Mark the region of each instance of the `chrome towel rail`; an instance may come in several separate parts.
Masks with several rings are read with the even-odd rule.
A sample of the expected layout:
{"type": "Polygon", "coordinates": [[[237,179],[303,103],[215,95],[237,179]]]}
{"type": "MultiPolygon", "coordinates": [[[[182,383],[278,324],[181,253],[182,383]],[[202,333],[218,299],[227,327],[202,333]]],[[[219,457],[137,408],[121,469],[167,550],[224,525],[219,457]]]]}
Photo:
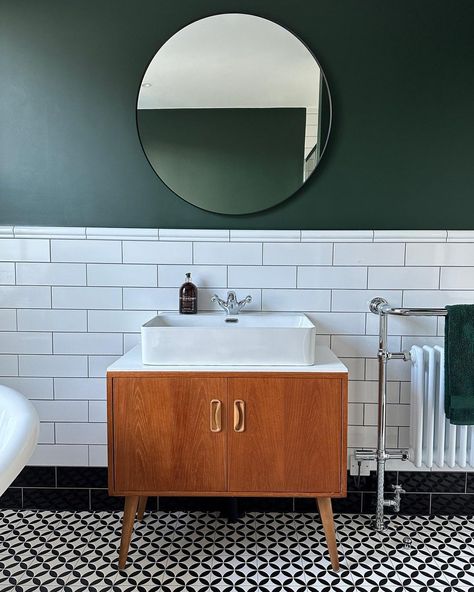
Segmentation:
{"type": "Polygon", "coordinates": [[[444,308],[392,308],[385,299],[379,297],[373,299],[369,305],[369,310],[379,316],[379,344],[377,356],[378,360],[378,428],[377,449],[372,451],[366,450],[356,450],[355,454],[356,460],[375,460],[377,464],[377,493],[376,512],[374,522],[375,531],[381,531],[385,530],[384,515],[384,507],[391,507],[397,512],[400,507],[400,495],[404,492],[400,486],[394,486],[394,498],[387,500],[384,496],[385,465],[387,460],[391,459],[408,460],[408,451],[396,451],[388,452],[386,446],[386,422],[387,376],[386,364],[391,359],[399,359],[410,360],[409,352],[389,352],[388,347],[388,315],[405,316],[446,316],[448,311],[444,308]]]}
{"type": "Polygon", "coordinates": [[[446,316],[447,312],[446,308],[400,308],[396,307],[392,308],[384,298],[375,298],[370,302],[369,307],[370,311],[376,314],[383,315],[413,316],[446,316]]]}

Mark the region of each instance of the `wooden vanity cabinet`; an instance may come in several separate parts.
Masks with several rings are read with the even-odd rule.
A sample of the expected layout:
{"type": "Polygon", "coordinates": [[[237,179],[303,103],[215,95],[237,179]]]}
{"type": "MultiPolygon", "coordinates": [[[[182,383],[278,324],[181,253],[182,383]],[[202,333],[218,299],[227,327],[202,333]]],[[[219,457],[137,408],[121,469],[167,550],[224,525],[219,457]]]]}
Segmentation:
{"type": "Polygon", "coordinates": [[[347,373],[275,372],[229,373],[211,372],[121,372],[107,373],[108,410],[109,494],[126,497],[119,567],[124,568],[135,516],[142,517],[147,495],[184,495],[313,497],[317,498],[333,566],[339,568],[330,498],[346,496],[347,373]]]}

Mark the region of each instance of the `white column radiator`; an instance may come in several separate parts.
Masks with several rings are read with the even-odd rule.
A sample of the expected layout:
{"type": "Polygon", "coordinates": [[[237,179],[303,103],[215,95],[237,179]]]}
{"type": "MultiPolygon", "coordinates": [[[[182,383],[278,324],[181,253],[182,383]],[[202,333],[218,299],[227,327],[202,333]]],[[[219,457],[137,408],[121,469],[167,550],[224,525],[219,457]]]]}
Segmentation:
{"type": "Polygon", "coordinates": [[[411,372],[410,442],[409,457],[416,467],[423,467],[431,468],[435,465],[440,468],[447,466],[464,468],[468,465],[474,468],[474,426],[461,426],[451,425],[444,412],[444,348],[437,346],[433,347],[425,346],[413,346],[410,351],[412,367],[411,372]]]}

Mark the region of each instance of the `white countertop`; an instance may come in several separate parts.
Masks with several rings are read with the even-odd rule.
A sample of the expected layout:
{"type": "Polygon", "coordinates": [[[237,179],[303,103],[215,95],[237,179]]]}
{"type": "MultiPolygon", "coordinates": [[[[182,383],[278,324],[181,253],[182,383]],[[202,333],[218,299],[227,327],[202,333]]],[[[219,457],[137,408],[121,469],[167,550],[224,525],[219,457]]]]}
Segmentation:
{"type": "Polygon", "coordinates": [[[107,370],[109,372],[158,372],[268,372],[331,373],[347,373],[348,371],[346,367],[328,347],[322,346],[316,346],[316,364],[309,366],[214,366],[167,365],[146,365],[142,364],[141,351],[141,346],[138,345],[113,363],[107,370]]]}

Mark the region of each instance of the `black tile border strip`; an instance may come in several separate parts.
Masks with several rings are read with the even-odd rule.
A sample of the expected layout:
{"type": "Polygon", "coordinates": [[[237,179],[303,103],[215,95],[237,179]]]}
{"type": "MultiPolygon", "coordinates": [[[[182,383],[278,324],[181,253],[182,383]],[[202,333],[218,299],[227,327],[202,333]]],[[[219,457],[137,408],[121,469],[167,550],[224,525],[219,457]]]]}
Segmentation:
{"type": "MultiPolygon", "coordinates": [[[[66,510],[115,511],[123,509],[123,498],[109,497],[107,490],[107,469],[103,467],[32,467],[26,467],[0,499],[0,508],[66,510]]],[[[390,494],[392,485],[401,484],[408,492],[402,496],[401,514],[474,514],[474,472],[460,471],[387,471],[384,490],[390,494]]],[[[334,513],[373,513],[376,487],[376,475],[372,473],[367,477],[361,477],[359,483],[356,477],[348,475],[348,498],[333,498],[334,513]]],[[[236,503],[239,511],[256,511],[317,512],[317,507],[314,498],[242,498],[236,503]]],[[[195,510],[228,512],[230,498],[211,498],[189,497],[185,498],[151,497],[148,503],[148,510],[195,510]]]]}

